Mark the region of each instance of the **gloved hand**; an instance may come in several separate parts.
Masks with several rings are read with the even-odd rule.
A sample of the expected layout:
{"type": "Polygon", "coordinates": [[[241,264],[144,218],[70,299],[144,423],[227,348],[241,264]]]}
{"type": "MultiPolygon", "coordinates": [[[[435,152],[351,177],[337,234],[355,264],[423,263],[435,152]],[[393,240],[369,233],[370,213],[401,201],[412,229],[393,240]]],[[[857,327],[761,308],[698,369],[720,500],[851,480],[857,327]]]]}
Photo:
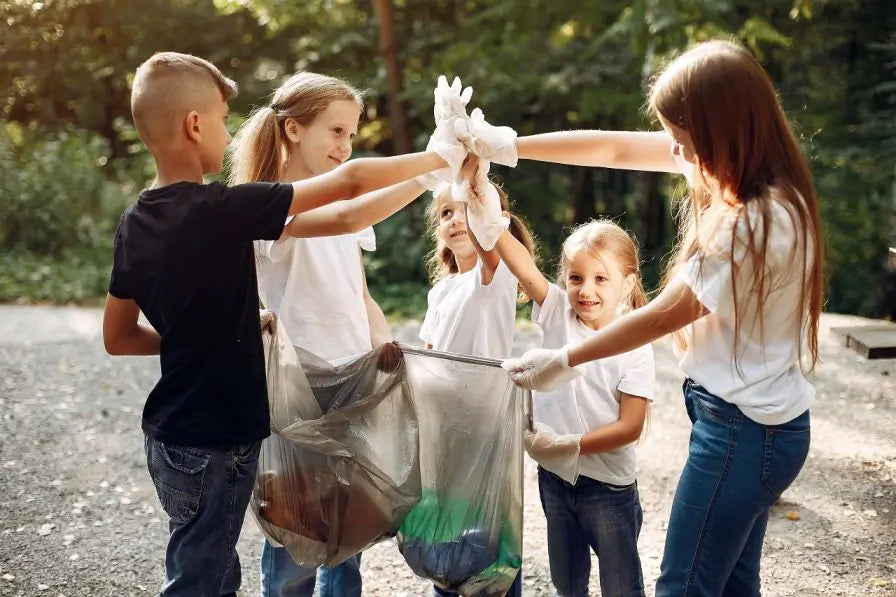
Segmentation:
{"type": "Polygon", "coordinates": [[[467,148],[455,137],[450,120],[443,120],[436,128],[431,136],[426,148],[427,151],[434,151],[447,162],[447,168],[443,168],[417,178],[421,185],[431,188],[423,180],[451,181],[459,171],[468,153],[467,148]]]}
{"type": "Polygon", "coordinates": [[[582,434],[559,434],[551,427],[543,423],[535,423],[535,430],[525,430],[523,439],[525,448],[528,454],[543,467],[570,483],[574,485],[579,475],[578,464],[582,434]]]}
{"type": "Polygon", "coordinates": [[[502,368],[509,372],[511,379],[521,387],[543,392],[551,392],[581,375],[579,371],[569,366],[568,348],[564,347],[559,349],[545,349],[541,348],[529,350],[520,357],[503,361],[502,368]]]}
{"type": "Polygon", "coordinates": [[[516,166],[518,162],[518,154],[516,146],[517,132],[511,128],[506,126],[497,127],[487,122],[481,109],[475,108],[468,119],[459,118],[455,120],[453,125],[455,134],[471,152],[483,159],[512,167],[516,166]]]}
{"type": "Polygon", "coordinates": [[[467,202],[467,226],[482,248],[488,251],[492,250],[501,234],[509,226],[510,218],[504,217],[498,192],[495,186],[488,180],[489,162],[472,156],[462,168],[452,187],[452,199],[457,202],[467,202]]]}
{"type": "Polygon", "coordinates": [[[459,118],[464,120],[468,118],[466,107],[473,93],[472,87],[462,88],[460,77],[455,77],[450,87],[447,82],[447,78],[443,75],[439,75],[434,92],[434,112],[435,122],[437,126],[443,121],[447,120],[452,123],[459,118]]]}

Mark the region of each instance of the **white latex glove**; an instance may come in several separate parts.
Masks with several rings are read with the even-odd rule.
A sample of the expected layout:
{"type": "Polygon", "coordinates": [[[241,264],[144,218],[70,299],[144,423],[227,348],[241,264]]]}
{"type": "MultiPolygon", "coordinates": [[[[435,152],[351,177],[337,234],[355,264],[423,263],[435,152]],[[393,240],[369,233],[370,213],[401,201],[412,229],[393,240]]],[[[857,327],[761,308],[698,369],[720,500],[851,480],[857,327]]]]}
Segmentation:
{"type": "Polygon", "coordinates": [[[443,168],[430,173],[441,179],[447,179],[447,183],[453,180],[459,171],[468,152],[466,146],[460,142],[454,133],[450,120],[443,120],[436,128],[431,136],[426,148],[427,151],[434,151],[447,162],[447,168],[443,168]]]}
{"type": "Polygon", "coordinates": [[[497,188],[488,180],[488,174],[490,163],[485,160],[478,160],[478,166],[472,176],[464,177],[455,181],[452,187],[452,199],[457,202],[467,202],[467,226],[482,248],[488,251],[493,249],[503,231],[508,227],[510,222],[509,218],[504,217],[497,188]]]}
{"type": "Polygon", "coordinates": [[[473,153],[483,159],[515,168],[518,162],[518,154],[516,146],[517,132],[511,128],[506,126],[497,127],[487,122],[481,109],[475,108],[468,119],[457,118],[454,122],[454,131],[456,135],[469,149],[473,153]]]}
{"type": "Polygon", "coordinates": [[[569,366],[568,348],[564,347],[559,349],[546,349],[542,348],[529,350],[520,357],[503,361],[502,366],[509,374],[512,380],[521,387],[543,392],[551,392],[581,375],[579,371],[569,366]]]}
{"type": "Polygon", "coordinates": [[[473,93],[472,87],[462,88],[460,77],[455,77],[450,87],[447,82],[447,78],[443,75],[439,75],[434,94],[434,112],[435,122],[437,126],[446,119],[452,123],[459,118],[464,120],[468,119],[466,107],[473,93]]]}
{"type": "Polygon", "coordinates": [[[528,454],[544,468],[557,475],[569,483],[575,484],[579,474],[578,469],[581,439],[583,434],[559,434],[549,426],[543,423],[536,423],[534,431],[524,430],[524,445],[528,454]]]}
{"type": "Polygon", "coordinates": [[[453,175],[451,169],[446,167],[441,169],[432,171],[415,177],[415,180],[422,186],[429,191],[431,191],[436,195],[440,194],[441,190],[446,186],[450,186],[453,175]]]}

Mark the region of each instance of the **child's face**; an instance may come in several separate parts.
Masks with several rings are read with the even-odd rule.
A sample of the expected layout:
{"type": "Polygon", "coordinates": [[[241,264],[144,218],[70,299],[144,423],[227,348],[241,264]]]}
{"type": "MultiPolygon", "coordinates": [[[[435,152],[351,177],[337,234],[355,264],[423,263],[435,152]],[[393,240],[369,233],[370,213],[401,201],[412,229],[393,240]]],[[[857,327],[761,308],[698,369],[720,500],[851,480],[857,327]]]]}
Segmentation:
{"type": "Polygon", "coordinates": [[[201,124],[201,141],[199,145],[199,152],[203,173],[210,174],[220,172],[223,166],[223,161],[226,149],[232,139],[226,125],[226,120],[229,114],[229,107],[219,92],[216,101],[212,100],[207,103],[199,117],[201,124]]]}
{"type": "Polygon", "coordinates": [[[673,139],[673,143],[670,149],[673,156],[678,156],[692,165],[696,165],[697,161],[697,157],[693,142],[689,133],[684,129],[673,124],[660,116],[659,119],[663,127],[666,131],[673,139]]]}
{"type": "Polygon", "coordinates": [[[332,101],[308,126],[299,125],[295,122],[287,123],[287,135],[294,144],[290,149],[290,160],[299,159],[299,165],[310,175],[318,175],[331,171],[349,159],[352,153],[352,142],[357,133],[360,114],[360,108],[354,101],[346,100],[332,101]]]}
{"type": "Polygon", "coordinates": [[[620,301],[631,291],[632,281],[625,276],[616,259],[608,252],[596,252],[583,248],[571,255],[564,272],[567,297],[571,306],[578,317],[585,325],[593,329],[599,329],[615,319],[620,301]]]}
{"type": "Polygon", "coordinates": [[[450,192],[446,192],[439,198],[438,205],[438,235],[440,239],[457,257],[462,259],[474,255],[476,251],[471,239],[468,235],[465,217],[465,204],[452,201],[450,192]]]}

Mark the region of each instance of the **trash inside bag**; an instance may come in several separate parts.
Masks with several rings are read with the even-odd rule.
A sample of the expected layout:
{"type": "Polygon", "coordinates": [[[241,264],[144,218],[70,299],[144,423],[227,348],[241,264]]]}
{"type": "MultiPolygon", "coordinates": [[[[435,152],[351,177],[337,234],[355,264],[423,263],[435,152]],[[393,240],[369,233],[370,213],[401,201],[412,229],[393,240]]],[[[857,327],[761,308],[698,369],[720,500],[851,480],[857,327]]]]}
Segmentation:
{"type": "Polygon", "coordinates": [[[418,412],[422,498],[408,514],[399,529],[398,545],[407,563],[416,574],[429,579],[441,587],[468,597],[505,595],[521,567],[522,493],[522,430],[525,423],[524,402],[528,392],[515,386],[504,371],[487,360],[435,352],[404,349],[405,370],[418,412]]]}
{"type": "Polygon", "coordinates": [[[275,544],[284,546],[296,562],[307,567],[334,566],[378,541],[394,536],[403,519],[421,497],[417,419],[399,350],[388,344],[337,367],[292,345],[275,316],[262,316],[267,368],[272,434],[262,445],[250,508],[264,535],[275,544]]]}

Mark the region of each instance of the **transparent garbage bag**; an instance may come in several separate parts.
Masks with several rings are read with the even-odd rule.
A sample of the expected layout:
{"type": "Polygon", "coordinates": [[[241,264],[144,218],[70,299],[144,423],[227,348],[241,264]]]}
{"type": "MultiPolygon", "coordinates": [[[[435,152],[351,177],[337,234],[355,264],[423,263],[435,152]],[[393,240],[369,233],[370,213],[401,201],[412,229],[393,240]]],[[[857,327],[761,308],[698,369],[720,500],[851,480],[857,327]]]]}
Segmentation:
{"type": "Polygon", "coordinates": [[[418,575],[431,580],[442,588],[468,597],[505,595],[521,567],[522,541],[523,454],[522,435],[530,393],[514,385],[497,360],[402,347],[406,374],[417,407],[419,431],[422,498],[404,519],[397,537],[399,548],[410,568],[418,575]]]}
{"type": "Polygon", "coordinates": [[[334,566],[378,541],[394,536],[401,522],[421,497],[417,416],[398,349],[389,344],[336,367],[304,350],[294,347],[276,317],[271,312],[262,312],[263,336],[267,368],[272,435],[263,442],[250,509],[265,536],[276,545],[284,546],[296,562],[306,567],[334,566]]]}

